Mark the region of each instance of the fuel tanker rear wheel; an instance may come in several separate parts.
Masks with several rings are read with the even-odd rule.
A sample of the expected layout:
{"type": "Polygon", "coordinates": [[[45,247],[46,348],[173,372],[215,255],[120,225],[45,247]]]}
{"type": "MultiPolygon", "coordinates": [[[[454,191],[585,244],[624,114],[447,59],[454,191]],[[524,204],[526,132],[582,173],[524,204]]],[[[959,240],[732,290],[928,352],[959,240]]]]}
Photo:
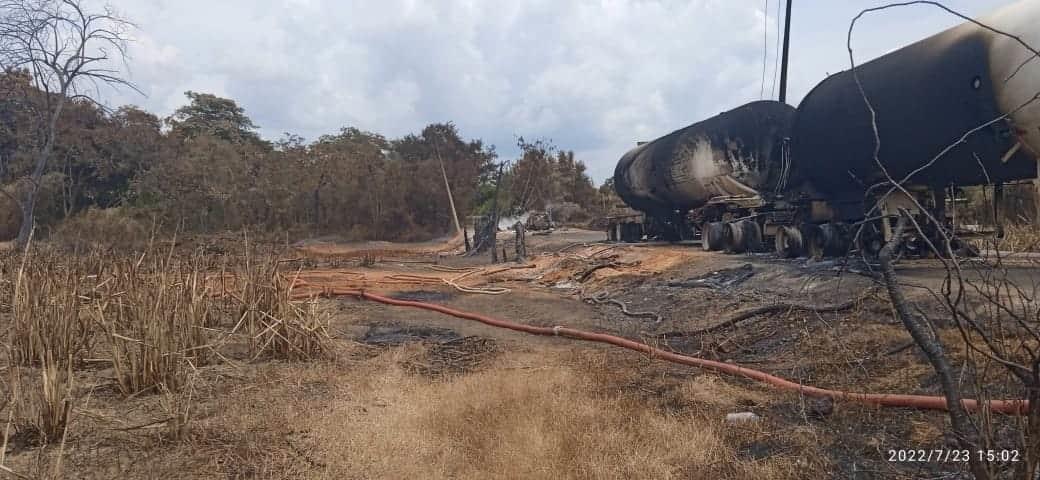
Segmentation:
{"type": "Polygon", "coordinates": [[[760,251],[762,243],[762,232],[760,227],[757,222],[745,219],[734,222],[728,225],[731,237],[730,248],[734,253],[740,253],[760,251]]]}
{"type": "Polygon", "coordinates": [[[863,227],[857,232],[858,236],[856,239],[857,248],[863,256],[869,259],[876,259],[881,250],[884,246],[885,242],[879,225],[875,222],[869,222],[861,226],[863,227]]]}
{"type": "Polygon", "coordinates": [[[624,243],[637,243],[641,241],[644,233],[642,224],[634,222],[626,222],[622,224],[621,237],[621,241],[624,243]]]}
{"type": "Polygon", "coordinates": [[[729,233],[725,224],[721,222],[711,222],[705,224],[702,230],[702,246],[705,251],[717,251],[725,249],[728,243],[728,238],[729,233]]]}
{"type": "Polygon", "coordinates": [[[791,226],[782,226],[778,228],[774,241],[776,252],[781,258],[795,258],[801,256],[805,248],[802,233],[798,228],[791,226]]]}
{"type": "Polygon", "coordinates": [[[812,258],[818,260],[826,257],[839,256],[845,254],[848,249],[848,243],[843,226],[835,223],[826,223],[816,227],[809,241],[809,253],[812,258]]]}

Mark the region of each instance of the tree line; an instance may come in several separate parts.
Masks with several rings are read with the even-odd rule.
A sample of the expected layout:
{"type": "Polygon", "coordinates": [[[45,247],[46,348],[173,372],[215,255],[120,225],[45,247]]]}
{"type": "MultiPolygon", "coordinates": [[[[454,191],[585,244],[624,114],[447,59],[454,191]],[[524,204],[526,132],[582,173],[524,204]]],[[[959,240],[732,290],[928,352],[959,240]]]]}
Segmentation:
{"type": "Polygon", "coordinates": [[[460,217],[487,213],[492,204],[512,214],[570,204],[586,214],[603,203],[579,159],[544,140],[529,142],[519,138],[520,158],[504,163],[493,148],[478,139],[465,139],[452,122],[430,124],[417,133],[393,139],[350,126],[310,142],[290,133],[273,142],[260,137],[257,126],[234,100],[200,92],[186,92],[187,103],[165,119],[131,105],[112,111],[98,102],[102,87],[139,90],[120,75],[133,25],[107,8],[91,12],[78,0],[0,0],[0,200],[0,237],[15,237],[23,244],[31,232],[46,232],[91,212],[118,210],[122,218],[151,219],[153,223],[189,232],[211,232],[249,228],[341,234],[353,239],[422,240],[447,233],[460,217]]]}
{"type": "Polygon", "coordinates": [[[275,141],[262,140],[254,123],[234,100],[197,92],[186,92],[187,103],[165,119],[131,105],[110,111],[89,100],[68,98],[57,122],[49,162],[37,181],[32,180],[35,163],[49,136],[39,125],[49,94],[35,87],[28,71],[6,71],[0,77],[6,95],[0,98],[0,176],[8,210],[12,212],[30,188],[39,190],[33,216],[40,232],[93,209],[119,209],[124,214],[188,232],[204,233],[249,228],[341,235],[351,239],[423,240],[450,233],[453,222],[443,175],[447,178],[460,218],[489,212],[495,192],[506,215],[571,203],[588,212],[598,209],[600,194],[573,153],[560,150],[544,139],[532,142],[519,139],[521,153],[516,160],[501,162],[494,147],[477,140],[467,140],[452,122],[430,124],[419,132],[394,139],[349,126],[311,142],[290,133],[275,141]],[[501,180],[497,174],[498,164],[505,164],[501,180]]]}

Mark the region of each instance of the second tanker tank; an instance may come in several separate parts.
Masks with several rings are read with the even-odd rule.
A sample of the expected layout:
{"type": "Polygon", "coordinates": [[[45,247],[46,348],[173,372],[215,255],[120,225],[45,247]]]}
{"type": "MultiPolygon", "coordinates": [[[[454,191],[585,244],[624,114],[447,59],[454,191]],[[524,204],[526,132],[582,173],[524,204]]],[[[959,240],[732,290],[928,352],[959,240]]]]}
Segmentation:
{"type": "Polygon", "coordinates": [[[795,108],[773,100],[750,103],[679,130],[637,147],[624,155],[616,167],[614,178],[615,188],[619,195],[629,206],[653,215],[663,217],[697,208],[716,197],[737,197],[752,198],[764,191],[772,191],[792,174],[789,162],[785,162],[784,145],[794,120],[795,108]]]}
{"type": "MultiPolygon", "coordinates": [[[[909,184],[936,188],[951,185],[975,185],[1034,178],[1037,172],[1035,159],[1040,148],[1040,105],[1028,103],[1040,88],[1040,61],[1014,39],[968,22],[858,66],[855,77],[850,70],[830,76],[812,90],[799,105],[794,128],[793,155],[814,186],[835,199],[862,197],[864,190],[887,179],[878,162],[898,181],[909,175],[909,184]],[[875,160],[874,120],[881,145],[875,160]],[[868,98],[877,116],[873,120],[864,97],[868,98]],[[931,159],[942,157],[929,166],[931,159]]],[[[1040,38],[1035,22],[1040,18],[1040,1],[1020,1],[982,19],[983,23],[1025,39],[1034,45],[1040,38]]]]}

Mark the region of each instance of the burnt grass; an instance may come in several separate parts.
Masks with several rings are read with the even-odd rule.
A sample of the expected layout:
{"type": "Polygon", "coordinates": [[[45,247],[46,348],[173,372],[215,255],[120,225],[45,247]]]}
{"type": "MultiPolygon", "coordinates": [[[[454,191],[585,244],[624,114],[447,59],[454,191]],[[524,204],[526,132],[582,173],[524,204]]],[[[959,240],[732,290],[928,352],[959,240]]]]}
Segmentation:
{"type": "Polygon", "coordinates": [[[428,302],[443,302],[451,300],[457,296],[454,293],[442,291],[424,290],[410,290],[408,291],[403,291],[395,292],[390,295],[390,298],[409,301],[428,302]]]}
{"type": "Polygon", "coordinates": [[[470,373],[476,370],[482,365],[494,357],[499,350],[496,342],[492,339],[475,336],[463,336],[451,329],[420,326],[398,326],[374,325],[358,340],[362,343],[385,348],[397,347],[412,343],[422,344],[425,348],[422,355],[404,362],[405,370],[425,377],[434,378],[470,373]]]}
{"type": "MultiPolygon", "coordinates": [[[[659,324],[625,315],[612,305],[597,306],[606,330],[655,342],[659,347],[694,356],[735,363],[803,383],[845,391],[942,395],[938,377],[891,311],[884,293],[865,300],[848,311],[835,313],[791,312],[753,317],[725,330],[691,337],[654,338],[656,334],[678,330],[695,330],[718,323],[740,310],[779,301],[820,305],[836,304],[860,294],[873,281],[860,269],[832,263],[793,262],[768,258],[760,262],[693,275],[683,272],[613,280],[606,288],[633,311],[659,311],[666,319],[659,324]],[[810,276],[824,283],[846,282],[848,289],[807,297],[803,289],[790,287],[810,276]],[[799,279],[776,282],[779,276],[799,279]]],[[[945,412],[876,407],[840,402],[834,404],[790,393],[781,393],[746,379],[722,376],[727,383],[770,393],[776,401],[746,408],[763,417],[764,427],[779,434],[761,436],[739,448],[739,457],[754,460],[788,454],[794,449],[782,432],[809,426],[820,438],[818,454],[829,464],[833,478],[865,479],[912,478],[972,478],[965,463],[917,462],[889,462],[889,451],[904,449],[956,449],[945,412]]],[[[989,449],[1013,449],[1021,430],[1014,417],[994,415],[989,449]]],[[[653,393],[656,407],[677,412],[697,406],[682,402],[664,386],[629,385],[653,393]]],[[[1020,398],[1024,393],[1007,383],[986,382],[990,398],[1020,398]]],[[[953,337],[955,331],[950,325],[940,325],[951,337],[946,343],[951,350],[964,348],[953,337]]],[[[958,371],[964,386],[975,383],[975,371],[958,371]]],[[[1015,464],[996,464],[997,469],[1008,474],[1015,464]]],[[[949,352],[958,370],[960,351],[949,352]]]]}
{"type": "MultiPolygon", "coordinates": [[[[606,291],[633,311],[661,313],[662,322],[625,315],[615,304],[601,304],[590,307],[598,314],[588,328],[640,339],[677,352],[747,366],[802,383],[851,392],[942,394],[936,375],[897,319],[883,293],[867,298],[846,311],[823,313],[784,311],[750,318],[729,328],[698,336],[659,338],[660,333],[701,329],[719,323],[740,310],[781,302],[822,306],[839,304],[858,297],[876,284],[864,272],[870,266],[751,257],[729,257],[723,264],[689,264],[654,275],[621,275],[585,285],[587,293],[606,291]]],[[[833,478],[967,478],[967,464],[931,462],[889,462],[888,451],[904,449],[951,449],[957,444],[948,436],[949,426],[944,412],[867,406],[843,402],[828,402],[784,392],[741,378],[718,376],[720,382],[768,396],[770,401],[739,403],[734,411],[752,411],[763,419],[751,427],[757,434],[735,438],[739,459],[750,461],[783,457],[826,463],[833,478]],[[811,450],[791,438],[787,432],[808,430],[815,439],[811,450]]],[[[423,354],[405,362],[407,371],[433,378],[474,372],[503,349],[493,339],[463,335],[451,329],[403,327],[384,320],[360,336],[360,341],[388,348],[392,345],[422,344],[423,354]]],[[[713,407],[686,398],[681,387],[692,378],[713,373],[652,361],[618,388],[642,399],[646,407],[677,415],[713,407]]],[[[1009,448],[1019,432],[1012,417],[995,417],[991,448],[1009,448]]],[[[458,301],[453,293],[417,290],[393,293],[394,298],[440,303],[458,301]]],[[[1011,388],[989,392],[993,398],[1013,398],[1022,395],[1011,388]]],[[[959,372],[966,386],[974,382],[974,371],[959,372]]],[[[957,342],[947,341],[951,348],[960,347],[957,342]]]]}
{"type": "MultiPolygon", "coordinates": [[[[846,311],[826,313],[791,311],[756,316],[724,330],[691,337],[658,338],[664,332],[697,330],[719,323],[740,310],[781,302],[822,306],[838,304],[858,297],[875,283],[859,267],[827,262],[788,261],[767,257],[731,257],[721,264],[690,264],[653,275],[621,275],[587,285],[587,293],[606,291],[633,311],[661,313],[661,322],[626,315],[613,303],[590,306],[596,314],[587,328],[640,339],[677,352],[743,365],[807,384],[854,392],[903,393],[942,395],[936,376],[917,346],[908,345],[909,335],[894,316],[883,293],[866,299],[846,311]]],[[[754,435],[734,436],[740,460],[755,461],[776,457],[826,463],[831,478],[968,478],[966,463],[889,462],[888,451],[904,449],[952,449],[956,443],[950,437],[945,412],[873,407],[844,402],[827,402],[779,391],[752,381],[648,360],[616,388],[641,399],[648,408],[677,415],[715,408],[684,396],[682,387],[693,378],[706,374],[734,387],[769,397],[769,401],[741,401],[732,411],[751,411],[763,418],[757,424],[730,428],[754,430],[754,435]],[[814,438],[807,450],[805,440],[794,440],[788,432],[807,432],[814,438]]],[[[405,360],[404,367],[411,373],[432,379],[475,372],[501,352],[518,346],[498,344],[494,339],[463,334],[464,329],[410,327],[392,320],[381,320],[353,338],[381,349],[405,345],[422,345],[421,354],[405,360]]],[[[991,448],[1010,448],[1018,433],[1013,417],[995,417],[991,448]]],[[[416,290],[395,292],[394,298],[448,304],[464,300],[452,292],[416,290]]],[[[990,392],[993,398],[1013,398],[1022,395],[1011,387],[990,392]]],[[[966,386],[974,382],[974,372],[959,372],[966,386]]],[[[528,310],[531,299],[523,299],[522,311],[528,310]]],[[[626,358],[624,354],[611,351],[611,357],[626,358]]],[[[622,363],[618,369],[630,369],[631,363],[622,363]]],[[[575,343],[576,352],[588,348],[575,343]]],[[[950,338],[951,349],[960,346],[950,338]]],[[[520,301],[516,296],[500,301],[520,301]]]]}

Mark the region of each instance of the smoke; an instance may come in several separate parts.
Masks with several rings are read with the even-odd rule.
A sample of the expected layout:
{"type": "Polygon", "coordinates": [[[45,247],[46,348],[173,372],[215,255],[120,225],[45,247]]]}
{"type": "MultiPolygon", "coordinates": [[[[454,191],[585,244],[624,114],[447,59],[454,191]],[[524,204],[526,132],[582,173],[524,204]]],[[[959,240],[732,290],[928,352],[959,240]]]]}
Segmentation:
{"type": "Polygon", "coordinates": [[[520,222],[526,222],[526,221],[530,214],[526,212],[519,215],[513,216],[500,217],[498,223],[498,230],[507,230],[512,228],[515,223],[520,222]]]}

